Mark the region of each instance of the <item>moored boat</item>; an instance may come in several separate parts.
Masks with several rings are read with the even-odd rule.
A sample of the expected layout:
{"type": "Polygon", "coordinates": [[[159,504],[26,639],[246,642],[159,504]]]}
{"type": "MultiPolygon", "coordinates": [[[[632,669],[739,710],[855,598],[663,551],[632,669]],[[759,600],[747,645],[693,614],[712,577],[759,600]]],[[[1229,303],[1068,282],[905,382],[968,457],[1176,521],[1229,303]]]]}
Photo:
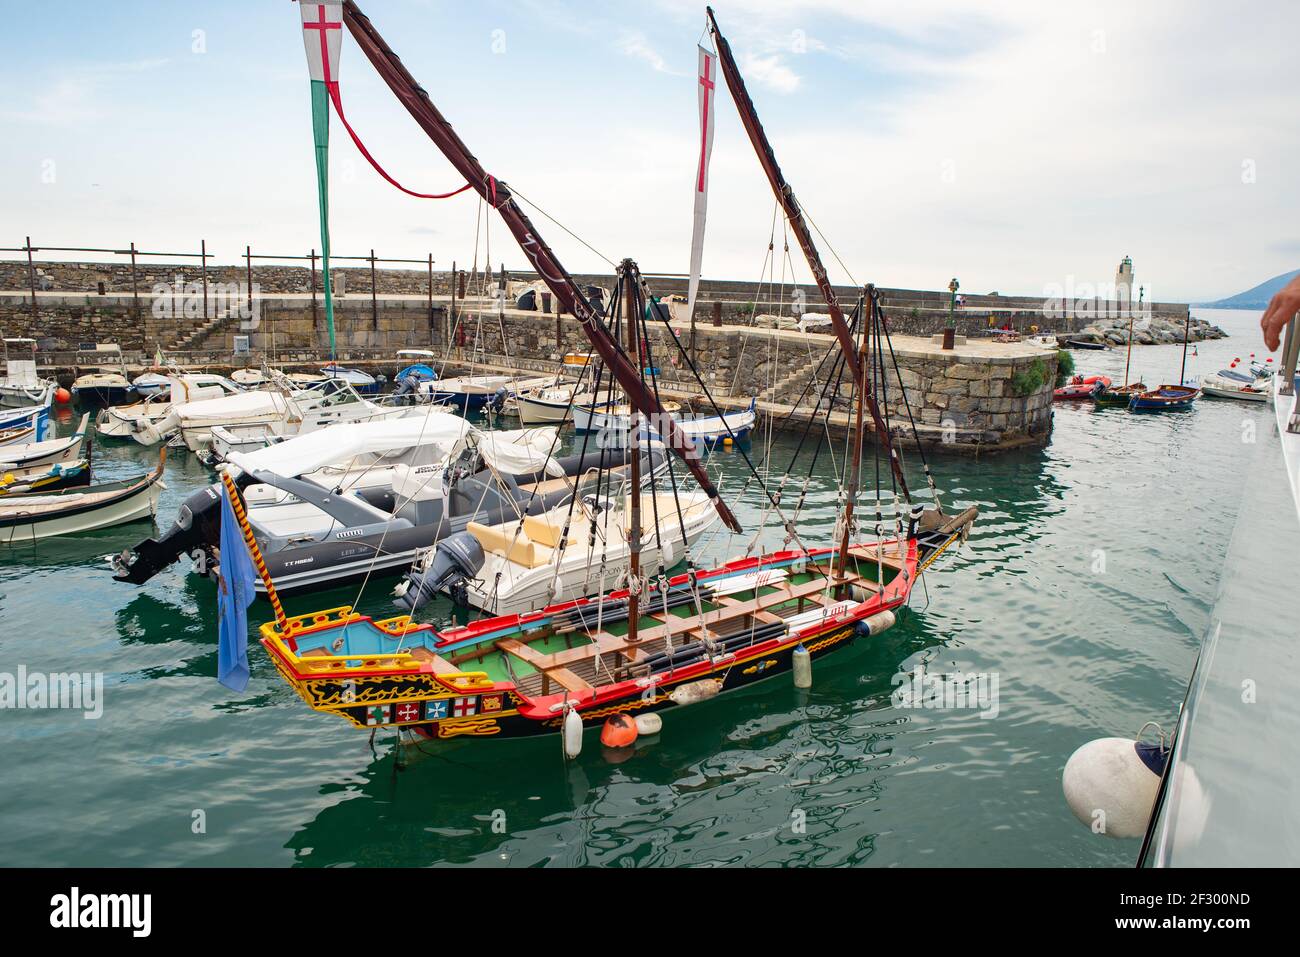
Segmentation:
{"type": "Polygon", "coordinates": [[[1088,376],[1076,375],[1071,378],[1067,384],[1054,390],[1053,395],[1054,400],[1085,400],[1094,398],[1097,394],[1111,385],[1111,379],[1103,375],[1094,375],[1088,376]]]}
{"type": "Polygon", "coordinates": [[[1151,390],[1133,395],[1130,400],[1129,408],[1133,411],[1149,412],[1154,411],[1176,411],[1190,409],[1200,393],[1196,387],[1162,384],[1151,390]]]}
{"type": "Polygon", "coordinates": [[[14,468],[0,463],[0,497],[27,493],[44,492],[86,486],[91,483],[92,469],[90,459],[80,459],[49,465],[26,468],[14,468]]]}
{"type": "Polygon", "coordinates": [[[77,376],[73,381],[71,392],[74,400],[88,405],[107,406],[125,403],[133,394],[132,385],[126,374],[125,360],[120,347],[117,343],[97,344],[88,354],[93,355],[96,363],[106,360],[117,360],[112,364],[102,364],[77,376]]]}
{"type": "Polygon", "coordinates": [[[11,444],[0,446],[0,472],[17,469],[48,468],[55,465],[76,461],[81,458],[83,445],[88,437],[89,413],[82,417],[75,433],[70,436],[22,444],[11,444]]]}
{"type": "Polygon", "coordinates": [[[0,450],[8,446],[33,443],[42,441],[46,438],[49,428],[49,407],[47,405],[20,409],[6,410],[0,414],[0,450]]]}
{"type": "Polygon", "coordinates": [[[52,394],[57,386],[54,380],[41,378],[37,373],[36,350],[36,341],[29,338],[3,338],[3,348],[5,364],[5,373],[0,379],[0,407],[18,408],[39,405],[48,405],[52,394]]]}
{"type": "Polygon", "coordinates": [[[1237,372],[1230,368],[1221,370],[1217,373],[1209,373],[1202,376],[1199,382],[1199,388],[1204,395],[1211,397],[1253,402],[1265,402],[1269,397],[1270,376],[1258,377],[1237,372]]]}
{"type": "Polygon", "coordinates": [[[143,477],[45,493],[16,494],[0,498],[0,544],[20,545],[44,538],[73,534],[153,518],[156,513],[158,501],[165,487],[162,480],[166,455],[164,447],[157,468],[143,477]]]}

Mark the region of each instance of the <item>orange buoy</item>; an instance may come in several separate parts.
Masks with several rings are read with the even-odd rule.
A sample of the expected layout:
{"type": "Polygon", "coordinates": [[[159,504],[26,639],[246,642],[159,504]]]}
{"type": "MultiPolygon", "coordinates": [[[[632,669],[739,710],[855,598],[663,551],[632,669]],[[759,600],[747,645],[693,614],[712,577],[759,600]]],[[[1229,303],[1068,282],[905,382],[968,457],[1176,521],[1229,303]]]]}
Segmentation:
{"type": "Polygon", "coordinates": [[[54,397],[57,403],[62,404],[67,404],[71,402],[72,397],[70,392],[66,389],[62,387],[58,387],[55,392],[54,397]]]}
{"type": "Polygon", "coordinates": [[[603,745],[612,748],[618,748],[629,747],[636,741],[638,733],[634,720],[625,715],[619,714],[610,717],[603,726],[600,738],[603,745]]]}

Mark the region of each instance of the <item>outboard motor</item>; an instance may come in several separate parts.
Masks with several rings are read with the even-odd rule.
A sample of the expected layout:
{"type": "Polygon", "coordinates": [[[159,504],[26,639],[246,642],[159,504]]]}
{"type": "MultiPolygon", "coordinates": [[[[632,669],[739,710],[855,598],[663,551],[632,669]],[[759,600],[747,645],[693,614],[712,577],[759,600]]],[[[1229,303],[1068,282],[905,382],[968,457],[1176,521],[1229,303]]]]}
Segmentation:
{"type": "Polygon", "coordinates": [[[485,404],[492,411],[499,412],[504,408],[506,400],[508,397],[508,391],[505,387],[501,387],[489,398],[485,404]]]}
{"type": "Polygon", "coordinates": [[[476,577],[483,566],[485,558],[481,544],[469,531],[462,531],[449,536],[438,544],[434,550],[412,568],[394,593],[396,605],[414,612],[436,596],[441,591],[445,591],[456,605],[467,606],[467,583],[476,577]]]}
{"type": "MultiPolygon", "coordinates": [[[[218,545],[220,535],[221,511],[220,482],[191,493],[180,506],[175,523],[157,538],[148,538],[113,558],[111,562],[115,580],[136,584],[142,584],[178,560],[194,556],[196,550],[218,545]]],[[[234,482],[241,491],[254,481],[248,474],[241,472],[234,482]]]]}
{"type": "Polygon", "coordinates": [[[402,400],[400,404],[411,404],[405,400],[410,397],[414,397],[419,391],[421,380],[419,376],[412,374],[400,378],[396,388],[392,394],[395,401],[402,400]]]}

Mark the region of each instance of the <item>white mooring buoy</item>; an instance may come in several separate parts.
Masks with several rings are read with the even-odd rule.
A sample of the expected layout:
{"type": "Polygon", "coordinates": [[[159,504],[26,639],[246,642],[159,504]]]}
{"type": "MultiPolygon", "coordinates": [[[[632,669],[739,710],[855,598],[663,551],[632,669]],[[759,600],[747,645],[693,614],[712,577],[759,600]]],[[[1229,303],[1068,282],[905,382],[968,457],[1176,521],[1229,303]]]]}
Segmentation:
{"type": "Polygon", "coordinates": [[[661,716],[656,713],[646,713],[635,716],[635,722],[637,730],[639,736],[658,734],[662,729],[663,724],[661,716]]]}
{"type": "Polygon", "coordinates": [[[1126,738],[1108,737],[1090,741],[1079,748],[1069,757],[1062,776],[1062,786],[1068,804],[1077,818],[1095,832],[1118,838],[1140,837],[1145,833],[1158,788],[1161,772],[1144,761],[1138,747],[1148,747],[1126,738]]]}
{"type": "Polygon", "coordinates": [[[566,758],[573,759],[578,757],[582,749],[583,723],[575,708],[566,712],[563,724],[562,733],[563,748],[566,758]]]}
{"type": "Polygon", "coordinates": [[[792,653],[792,669],[794,685],[797,688],[806,689],[811,687],[812,681],[811,655],[805,645],[799,644],[792,653]]]}

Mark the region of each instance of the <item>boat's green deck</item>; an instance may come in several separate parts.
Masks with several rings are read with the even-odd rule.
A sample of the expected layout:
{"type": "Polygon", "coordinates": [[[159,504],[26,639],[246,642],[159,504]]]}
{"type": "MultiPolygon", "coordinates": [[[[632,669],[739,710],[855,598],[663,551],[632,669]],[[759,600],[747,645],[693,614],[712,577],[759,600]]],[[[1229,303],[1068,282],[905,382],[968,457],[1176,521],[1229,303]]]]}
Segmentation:
{"type": "MultiPolygon", "coordinates": [[[[458,666],[467,671],[484,671],[492,681],[508,681],[536,674],[536,669],[521,659],[493,649],[479,659],[463,659],[458,666]]],[[[530,648],[541,654],[551,654],[590,643],[590,637],[581,631],[562,635],[542,636],[519,636],[530,648]]],[[[745,602],[780,591],[779,586],[769,585],[758,588],[734,593],[728,596],[738,602],[745,602]]],[[[781,585],[798,585],[823,577],[813,572],[791,573],[781,585]]],[[[693,601],[670,609],[668,613],[679,619],[689,618],[697,614],[697,606],[693,601]]],[[[630,626],[627,620],[602,626],[603,632],[618,636],[626,635],[630,626]]],[[[875,580],[876,563],[856,562],[858,573],[864,577],[875,580]]],[[[642,615],[639,625],[641,630],[653,629],[663,624],[658,619],[642,615]]],[[[718,603],[701,600],[698,611],[708,612],[723,607],[718,603]]],[[[774,607],[771,611],[785,610],[787,605],[792,609],[799,604],[798,599],[774,607]]],[[[653,598],[647,610],[654,612],[653,598]]],[[[887,568],[886,580],[891,577],[887,568]]]]}

